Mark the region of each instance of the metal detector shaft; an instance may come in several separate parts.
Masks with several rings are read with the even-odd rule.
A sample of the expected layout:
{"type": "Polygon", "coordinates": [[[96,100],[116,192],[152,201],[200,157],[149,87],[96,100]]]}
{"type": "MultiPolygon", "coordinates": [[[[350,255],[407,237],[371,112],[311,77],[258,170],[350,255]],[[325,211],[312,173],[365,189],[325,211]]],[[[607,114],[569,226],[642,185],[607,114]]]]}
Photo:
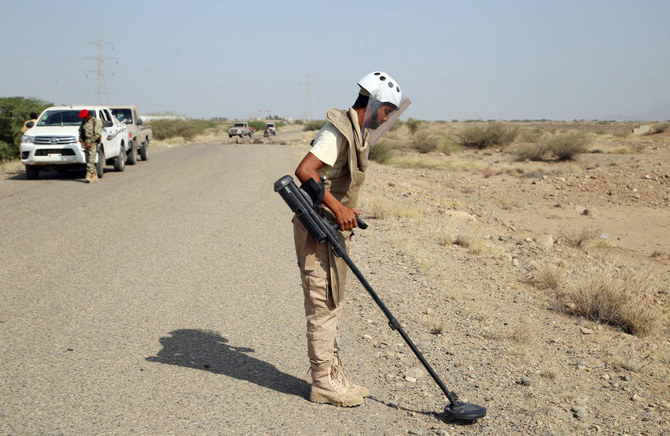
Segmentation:
{"type": "Polygon", "coordinates": [[[345,253],[342,257],[350,269],[372,297],[385,315],[389,319],[389,324],[392,330],[397,330],[416,356],[420,361],[440,388],[450,401],[452,405],[456,405],[458,400],[452,392],[447,389],[447,388],[417,348],[397,320],[383,302],[347,254],[345,253]]]}

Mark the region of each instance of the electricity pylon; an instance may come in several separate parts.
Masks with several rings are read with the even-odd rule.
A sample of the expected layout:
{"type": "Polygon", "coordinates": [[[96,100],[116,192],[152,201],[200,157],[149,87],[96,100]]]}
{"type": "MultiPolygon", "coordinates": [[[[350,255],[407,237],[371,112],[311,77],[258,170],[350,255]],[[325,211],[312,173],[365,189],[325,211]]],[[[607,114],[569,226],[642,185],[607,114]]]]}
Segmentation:
{"type": "Polygon", "coordinates": [[[305,91],[305,100],[303,114],[303,121],[312,120],[311,94],[311,84],[310,75],[311,74],[307,73],[304,81],[300,81],[300,85],[305,91]]]}
{"type": "Polygon", "coordinates": [[[86,56],[85,59],[90,59],[96,61],[97,67],[96,69],[87,71],[87,73],[96,73],[96,84],[95,91],[96,101],[98,105],[107,105],[108,95],[106,88],[105,75],[108,71],[104,69],[105,60],[116,60],[116,57],[104,56],[104,47],[107,45],[111,45],[111,42],[103,41],[100,30],[98,33],[98,40],[86,43],[96,46],[96,56],[86,56]]]}

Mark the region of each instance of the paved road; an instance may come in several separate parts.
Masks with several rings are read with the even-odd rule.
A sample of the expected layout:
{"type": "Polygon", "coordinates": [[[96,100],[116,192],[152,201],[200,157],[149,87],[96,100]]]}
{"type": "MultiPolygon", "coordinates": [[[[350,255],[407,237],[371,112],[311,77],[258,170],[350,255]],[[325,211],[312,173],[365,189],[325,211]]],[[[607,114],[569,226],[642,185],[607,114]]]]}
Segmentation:
{"type": "MultiPolygon", "coordinates": [[[[27,181],[22,174],[0,181],[0,434],[287,434],[394,433],[391,426],[405,415],[381,401],[368,400],[363,408],[343,409],[309,403],[301,292],[293,252],[289,210],[272,190],[272,183],[283,174],[291,173],[304,149],[296,146],[236,144],[199,144],[152,151],[150,161],[127,167],[124,173],[107,172],[99,184],[85,185],[79,177],[47,173],[38,181],[27,181]]],[[[349,363],[354,368],[366,367],[364,354],[349,363]]],[[[361,334],[352,325],[349,337],[361,334]]]]}

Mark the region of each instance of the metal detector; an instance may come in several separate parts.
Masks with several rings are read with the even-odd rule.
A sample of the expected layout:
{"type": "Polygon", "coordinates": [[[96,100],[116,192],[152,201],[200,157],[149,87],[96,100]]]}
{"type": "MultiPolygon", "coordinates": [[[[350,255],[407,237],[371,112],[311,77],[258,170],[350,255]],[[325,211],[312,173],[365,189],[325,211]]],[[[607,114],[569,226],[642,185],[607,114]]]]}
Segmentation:
{"type": "MultiPolygon", "coordinates": [[[[389,320],[389,324],[392,330],[396,330],[402,337],[451,403],[444,407],[444,412],[450,419],[475,420],[486,416],[486,408],[478,405],[461,402],[456,394],[448,390],[444,384],[411,340],[398,321],[392,314],[347,254],[345,249],[340,242],[337,233],[338,224],[330,224],[314,210],[312,199],[305,191],[297,186],[290,175],[285,175],[274,183],[274,191],[278,192],[317,243],[329,242],[335,255],[342,258],[356,277],[368,292],[389,320]]],[[[368,226],[357,216],[359,228],[363,229],[368,226]]]]}

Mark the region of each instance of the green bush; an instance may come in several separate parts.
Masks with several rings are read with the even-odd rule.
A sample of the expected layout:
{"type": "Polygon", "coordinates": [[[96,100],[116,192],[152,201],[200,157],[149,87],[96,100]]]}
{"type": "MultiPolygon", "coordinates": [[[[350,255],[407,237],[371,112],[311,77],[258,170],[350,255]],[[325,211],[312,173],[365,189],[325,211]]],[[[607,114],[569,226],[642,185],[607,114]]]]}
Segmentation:
{"type": "Polygon", "coordinates": [[[312,131],[319,130],[326,124],[326,120],[313,120],[309,121],[306,121],[303,125],[303,131],[312,131]]]}
{"type": "Polygon", "coordinates": [[[369,159],[376,162],[380,163],[384,163],[388,162],[391,157],[393,153],[394,146],[392,142],[388,141],[381,140],[371,147],[369,153],[369,159]]]}
{"type": "Polygon", "coordinates": [[[563,133],[554,134],[545,141],[545,145],[548,151],[555,156],[559,161],[572,160],[578,154],[584,153],[587,151],[590,140],[583,132],[567,132],[563,133]]]}
{"type": "Polygon", "coordinates": [[[248,124],[250,128],[252,127],[256,129],[256,131],[260,132],[261,134],[264,130],[265,126],[265,121],[249,121],[248,124]]]}
{"type": "Polygon", "coordinates": [[[409,118],[406,123],[411,134],[414,135],[417,131],[421,123],[421,120],[413,119],[414,118],[409,118]]]}
{"type": "Polygon", "coordinates": [[[39,115],[43,110],[53,104],[40,99],[20,97],[4,97],[0,99],[0,161],[5,161],[18,158],[19,154],[21,137],[21,129],[25,121],[28,120],[31,112],[35,112],[39,115]]]}
{"type": "Polygon", "coordinates": [[[480,149],[496,146],[504,148],[513,142],[517,137],[519,133],[519,128],[515,126],[509,126],[501,122],[494,122],[483,125],[475,125],[467,127],[460,136],[460,142],[463,147],[474,147],[480,149]]]}
{"type": "Polygon", "coordinates": [[[154,138],[159,140],[176,137],[181,137],[187,140],[193,139],[196,135],[204,133],[208,129],[213,128],[221,124],[211,120],[195,119],[184,120],[182,119],[159,119],[157,120],[152,120],[150,124],[152,128],[154,138]]]}

